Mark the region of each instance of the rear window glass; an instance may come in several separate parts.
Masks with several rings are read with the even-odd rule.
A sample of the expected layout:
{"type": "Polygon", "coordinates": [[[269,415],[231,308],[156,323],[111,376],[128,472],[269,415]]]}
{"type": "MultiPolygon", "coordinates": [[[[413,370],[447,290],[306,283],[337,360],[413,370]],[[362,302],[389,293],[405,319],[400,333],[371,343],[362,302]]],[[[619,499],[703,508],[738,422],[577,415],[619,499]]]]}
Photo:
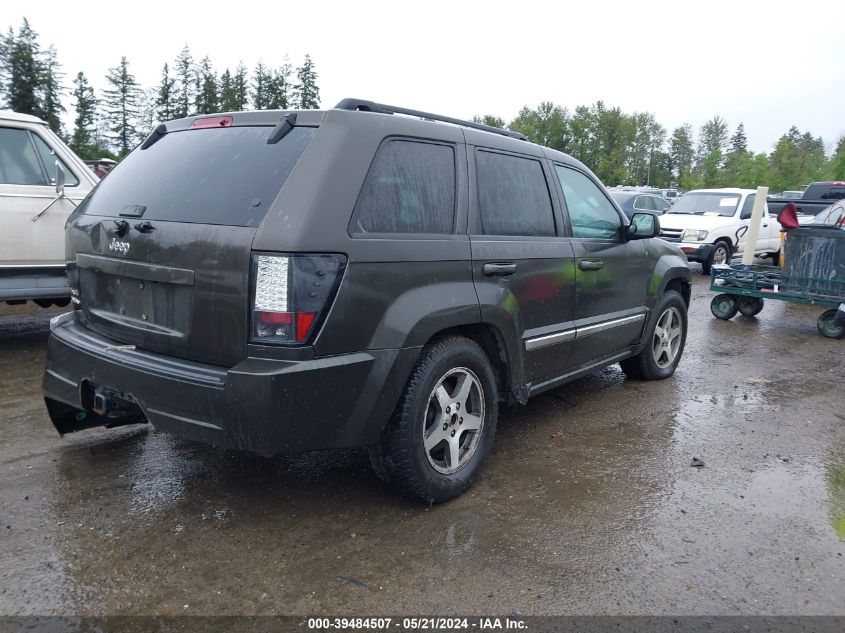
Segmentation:
{"type": "Polygon", "coordinates": [[[200,129],[169,133],[145,150],[136,149],[114,168],[98,186],[86,204],[85,213],[117,217],[123,209],[135,207],[145,207],[142,217],[146,219],[223,225],[256,226],[260,224],[288,176],[315,132],[316,128],[296,127],[275,145],[266,143],[271,127],[232,127],[223,129],[200,129]]]}
{"type": "Polygon", "coordinates": [[[351,225],[351,233],[391,233],[448,234],[453,232],[455,211],[455,160],[453,147],[447,145],[401,140],[391,140],[381,145],[371,167],[357,203],[351,225]]]}
{"type": "Polygon", "coordinates": [[[490,235],[521,236],[550,236],[556,234],[551,199],[541,163],[536,160],[484,151],[478,151],[476,156],[478,199],[479,209],[484,233],[490,235]]]}

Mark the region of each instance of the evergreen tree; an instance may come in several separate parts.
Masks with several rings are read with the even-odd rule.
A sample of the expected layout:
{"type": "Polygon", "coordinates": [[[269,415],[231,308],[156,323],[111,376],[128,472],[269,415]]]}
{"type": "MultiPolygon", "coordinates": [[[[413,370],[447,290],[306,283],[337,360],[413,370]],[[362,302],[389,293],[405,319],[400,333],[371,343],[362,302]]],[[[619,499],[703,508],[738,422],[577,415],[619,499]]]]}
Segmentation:
{"type": "Polygon", "coordinates": [[[687,190],[695,187],[693,168],[695,157],[692,128],[690,124],[686,124],[674,130],[669,142],[669,153],[671,160],[674,179],[678,187],[687,190]]]}
{"type": "Polygon", "coordinates": [[[174,67],[176,75],[175,108],[174,115],[177,118],[182,118],[188,116],[191,112],[191,107],[194,102],[194,81],[195,71],[192,57],[188,46],[186,45],[177,58],[174,67]]]}
{"type": "Polygon", "coordinates": [[[249,100],[249,82],[246,67],[240,62],[233,78],[234,103],[235,107],[231,109],[235,111],[242,111],[247,109],[249,100]]]}
{"type": "Polygon", "coordinates": [[[210,59],[207,56],[202,59],[196,73],[196,111],[200,113],[207,114],[220,111],[217,81],[217,77],[212,67],[210,59]]]}
{"type": "Polygon", "coordinates": [[[74,89],[72,93],[76,115],[74,121],[74,126],[69,145],[76,153],[84,158],[92,159],[97,157],[95,152],[96,146],[95,140],[96,132],[96,115],[97,101],[93,90],[83,72],[79,72],[74,80],[74,89]]]}
{"type": "Polygon", "coordinates": [[[169,71],[169,67],[166,62],[163,67],[161,79],[154,102],[155,116],[158,121],[167,121],[177,117],[176,90],[176,79],[170,76],[169,71]]]}
{"type": "Polygon", "coordinates": [[[737,126],[735,134],[730,138],[730,151],[733,153],[747,152],[747,138],[744,130],[744,126],[741,121],[737,126]]]}
{"type": "Polygon", "coordinates": [[[104,91],[103,103],[105,111],[105,116],[108,126],[109,139],[113,147],[117,150],[117,154],[122,157],[129,153],[136,143],[139,134],[138,125],[141,107],[142,94],[134,77],[129,71],[127,57],[122,57],[118,66],[109,70],[106,77],[106,82],[109,87],[104,91]]]}
{"type": "Polygon", "coordinates": [[[42,64],[41,93],[41,118],[47,122],[50,129],[61,137],[65,137],[61,117],[67,110],[62,103],[62,97],[63,89],[62,84],[64,75],[61,71],[61,66],[58,61],[55,48],[51,45],[46,53],[42,64]]]}
{"type": "Polygon", "coordinates": [[[317,109],[320,105],[319,89],[317,85],[317,80],[318,76],[314,68],[313,62],[308,54],[306,53],[303,65],[296,70],[298,83],[294,88],[294,97],[295,105],[301,109],[317,109]]]}
{"type": "Polygon", "coordinates": [[[259,61],[255,68],[252,87],[252,93],[253,109],[260,110],[268,109],[271,97],[272,87],[272,76],[263,62],[259,61]]]}
{"type": "Polygon", "coordinates": [[[228,68],[221,74],[219,87],[220,109],[223,112],[227,112],[236,111],[237,104],[232,75],[228,68]]]}
{"type": "Polygon", "coordinates": [[[16,36],[11,29],[4,44],[4,66],[6,102],[7,107],[16,112],[38,116],[43,115],[43,103],[40,92],[44,70],[36,34],[31,28],[25,17],[16,36]]]}
{"type": "Polygon", "coordinates": [[[842,136],[839,140],[835,151],[831,159],[829,169],[829,178],[840,181],[845,179],[845,136],[842,136]]]}
{"type": "Polygon", "coordinates": [[[292,107],[292,89],[291,78],[293,71],[289,63],[287,61],[274,72],[272,78],[269,83],[267,104],[266,109],[287,109],[292,107]]]}

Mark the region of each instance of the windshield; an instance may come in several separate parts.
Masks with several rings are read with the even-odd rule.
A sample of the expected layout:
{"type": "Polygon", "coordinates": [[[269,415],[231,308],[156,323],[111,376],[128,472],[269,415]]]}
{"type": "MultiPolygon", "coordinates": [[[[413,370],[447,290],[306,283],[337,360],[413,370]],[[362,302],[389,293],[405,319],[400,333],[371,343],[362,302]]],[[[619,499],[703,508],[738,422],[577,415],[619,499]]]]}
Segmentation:
{"type": "Polygon", "coordinates": [[[820,212],[816,216],[813,220],[812,225],[836,226],[837,225],[842,226],[845,221],[845,200],[840,200],[840,201],[831,205],[820,212]]]}
{"type": "Polygon", "coordinates": [[[710,214],[730,217],[734,215],[740,199],[740,194],[713,192],[688,193],[681,197],[667,212],[673,214],[693,214],[697,215],[710,214]]]}
{"type": "Polygon", "coordinates": [[[296,127],[276,144],[267,144],[270,127],[230,127],[170,132],[145,150],[135,149],[104,178],[84,205],[84,214],[118,217],[122,212],[139,210],[143,219],[254,227],[260,224],[294,166],[315,132],[314,128],[296,127]]]}

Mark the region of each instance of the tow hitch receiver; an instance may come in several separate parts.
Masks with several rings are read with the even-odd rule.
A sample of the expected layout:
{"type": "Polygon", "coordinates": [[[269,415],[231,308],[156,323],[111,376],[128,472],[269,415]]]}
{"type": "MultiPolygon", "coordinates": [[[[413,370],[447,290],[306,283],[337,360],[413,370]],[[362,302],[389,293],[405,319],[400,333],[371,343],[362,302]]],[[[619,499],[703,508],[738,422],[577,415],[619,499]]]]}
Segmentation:
{"type": "Polygon", "coordinates": [[[51,399],[45,399],[52,422],[61,435],[68,433],[96,427],[112,428],[130,424],[143,423],[147,421],[139,405],[133,396],[105,387],[99,386],[84,380],[81,387],[81,401],[83,409],[79,409],[51,399]]]}

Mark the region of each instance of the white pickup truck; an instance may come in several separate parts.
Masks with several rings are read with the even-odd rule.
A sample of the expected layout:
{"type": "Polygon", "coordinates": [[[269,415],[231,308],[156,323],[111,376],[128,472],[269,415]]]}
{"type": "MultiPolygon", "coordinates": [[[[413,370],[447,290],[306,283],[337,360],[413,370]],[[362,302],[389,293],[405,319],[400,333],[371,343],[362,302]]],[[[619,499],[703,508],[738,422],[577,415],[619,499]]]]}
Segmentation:
{"type": "MultiPolygon", "coordinates": [[[[702,263],[702,274],[709,275],[712,264],[728,264],[732,256],[742,254],[746,244],[746,237],[757,190],[733,188],[717,189],[699,189],[684,194],[660,219],[661,228],[660,237],[677,244],[687,256],[688,260],[702,263]]],[[[781,226],[765,207],[754,255],[760,257],[771,257],[776,265],[779,259],[781,226]]]]}
{"type": "Polygon", "coordinates": [[[69,304],[70,293],[65,274],[64,226],[68,216],[100,180],[43,121],[33,116],[0,110],[0,301],[18,304],[31,299],[43,307],[69,304]]]}

